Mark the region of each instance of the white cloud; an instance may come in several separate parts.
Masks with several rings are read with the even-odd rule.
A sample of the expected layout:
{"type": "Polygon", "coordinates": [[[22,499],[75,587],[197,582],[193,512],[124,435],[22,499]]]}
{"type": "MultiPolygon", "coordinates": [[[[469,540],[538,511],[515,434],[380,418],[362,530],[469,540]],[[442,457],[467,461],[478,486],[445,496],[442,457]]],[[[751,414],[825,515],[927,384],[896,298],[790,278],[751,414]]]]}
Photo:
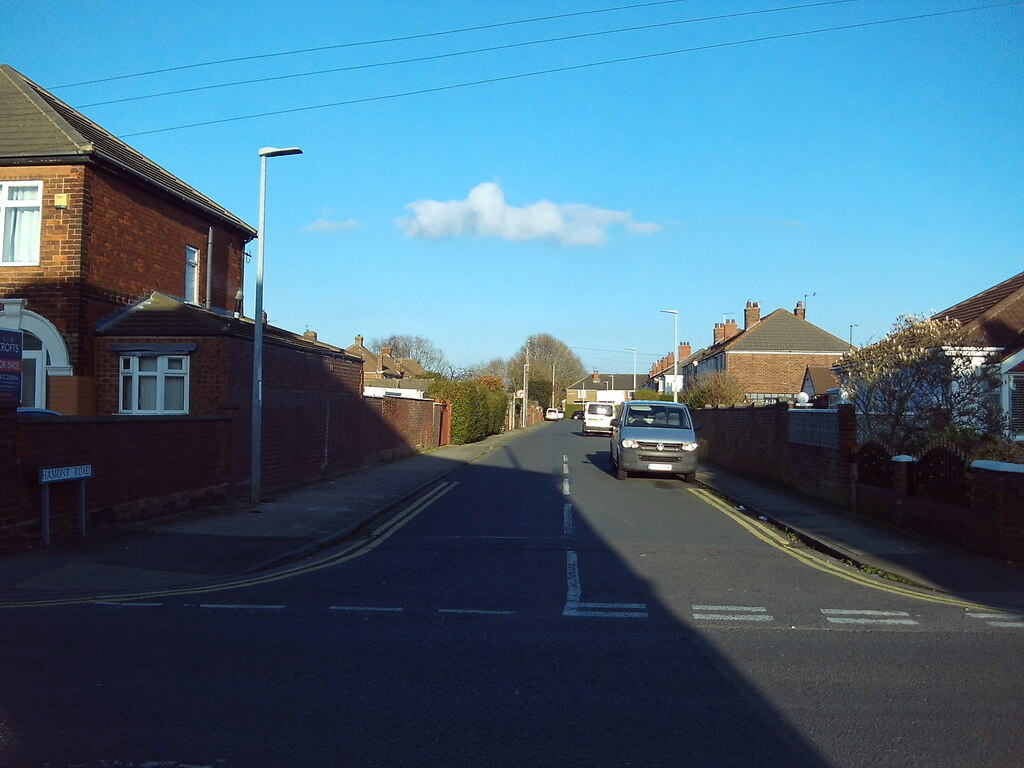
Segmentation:
{"type": "Polygon", "coordinates": [[[360,224],[356,220],[350,219],[343,221],[333,221],[329,219],[321,217],[302,228],[302,231],[309,232],[335,232],[359,228],[360,224]]]}
{"type": "Polygon", "coordinates": [[[630,212],[608,210],[578,203],[558,204],[545,200],[521,207],[510,206],[506,203],[503,191],[496,183],[485,182],[472,189],[466,199],[449,201],[419,200],[406,206],[414,215],[397,221],[409,238],[439,239],[468,235],[498,238],[511,241],[548,240],[565,245],[601,245],[607,241],[609,228],[620,225],[631,234],[648,235],[661,229],[658,224],[634,221],[630,212]]]}

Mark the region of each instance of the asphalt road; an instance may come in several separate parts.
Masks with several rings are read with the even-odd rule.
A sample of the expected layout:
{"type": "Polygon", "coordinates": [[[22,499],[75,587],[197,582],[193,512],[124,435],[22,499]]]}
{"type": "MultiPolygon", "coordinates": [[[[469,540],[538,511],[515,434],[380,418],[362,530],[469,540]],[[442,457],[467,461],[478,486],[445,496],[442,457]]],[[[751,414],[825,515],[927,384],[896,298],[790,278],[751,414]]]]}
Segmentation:
{"type": "Polygon", "coordinates": [[[639,477],[617,482],[608,465],[607,438],[579,436],[578,422],[546,423],[462,470],[361,539],[302,563],[222,588],[178,591],[128,602],[0,610],[0,766],[142,767],[232,766],[1021,766],[1024,707],[1021,678],[1024,635],[981,611],[934,599],[817,557],[734,513],[721,501],[672,477],[639,477]]]}

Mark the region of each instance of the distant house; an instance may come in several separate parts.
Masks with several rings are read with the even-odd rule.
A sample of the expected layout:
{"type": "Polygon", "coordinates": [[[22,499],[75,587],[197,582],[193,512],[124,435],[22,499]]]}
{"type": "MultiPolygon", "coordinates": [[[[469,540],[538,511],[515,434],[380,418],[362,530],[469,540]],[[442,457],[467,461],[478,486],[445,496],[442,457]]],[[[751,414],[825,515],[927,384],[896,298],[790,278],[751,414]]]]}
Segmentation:
{"type": "Polygon", "coordinates": [[[628,399],[633,389],[634,379],[641,380],[633,374],[603,374],[596,371],[584,377],[567,387],[565,391],[565,404],[567,408],[573,404],[581,405],[587,402],[602,402],[621,403],[628,399]]]}
{"type": "Polygon", "coordinates": [[[967,332],[967,337],[978,349],[994,353],[1002,380],[999,396],[1003,411],[1008,416],[1010,437],[1018,441],[1024,441],[1024,271],[949,308],[935,314],[933,318],[950,318],[959,321],[967,332]]]}
{"type": "Polygon", "coordinates": [[[425,376],[426,372],[416,359],[408,358],[399,358],[392,355],[390,348],[384,346],[378,354],[366,347],[363,335],[356,335],[353,344],[345,349],[345,353],[363,360],[365,386],[364,395],[376,397],[383,396],[382,392],[386,390],[389,395],[399,390],[410,390],[410,392],[402,392],[392,395],[404,397],[422,397],[434,380],[425,376]]]}
{"type": "MultiPolygon", "coordinates": [[[[748,301],[744,313],[744,325],[742,330],[733,318],[714,325],[712,345],[690,354],[689,344],[680,346],[679,384],[682,389],[689,387],[697,377],[716,372],[729,372],[744,384],[746,400],[756,403],[767,403],[794,397],[803,388],[808,368],[828,367],[853,347],[849,344],[807,321],[804,303],[799,301],[793,311],[779,309],[762,318],[758,302],[748,301]]],[[[648,381],[653,383],[671,373],[673,367],[670,355],[655,366],[648,381]]]]}
{"type": "Polygon", "coordinates": [[[643,388],[650,389],[663,394],[670,394],[674,391],[680,392],[686,389],[691,385],[696,374],[696,364],[704,350],[692,352],[690,342],[684,342],[678,346],[678,365],[675,361],[675,356],[671,353],[653,364],[646,379],[639,385],[643,388]]]}
{"type": "Polygon", "coordinates": [[[800,392],[807,394],[810,405],[821,408],[835,404],[829,401],[830,393],[835,393],[838,397],[839,379],[828,366],[807,366],[800,392]]]}

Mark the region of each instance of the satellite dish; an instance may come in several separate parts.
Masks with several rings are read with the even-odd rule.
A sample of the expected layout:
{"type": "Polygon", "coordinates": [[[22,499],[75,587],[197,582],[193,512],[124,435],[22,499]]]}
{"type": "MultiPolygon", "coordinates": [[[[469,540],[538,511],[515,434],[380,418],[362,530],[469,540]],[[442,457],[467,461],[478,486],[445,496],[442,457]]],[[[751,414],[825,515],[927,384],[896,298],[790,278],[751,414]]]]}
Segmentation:
{"type": "Polygon", "coordinates": [[[809,395],[805,392],[802,391],[796,394],[796,401],[797,405],[801,406],[805,406],[809,404],[810,400],[809,395]]]}

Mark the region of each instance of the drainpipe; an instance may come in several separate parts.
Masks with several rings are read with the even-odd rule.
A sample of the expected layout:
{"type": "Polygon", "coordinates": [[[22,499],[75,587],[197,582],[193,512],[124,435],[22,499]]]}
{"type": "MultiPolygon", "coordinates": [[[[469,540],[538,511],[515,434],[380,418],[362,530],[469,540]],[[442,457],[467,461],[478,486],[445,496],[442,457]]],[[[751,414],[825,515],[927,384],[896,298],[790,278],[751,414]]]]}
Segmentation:
{"type": "Polygon", "coordinates": [[[211,225],[208,229],[207,254],[206,265],[207,270],[206,281],[206,287],[205,308],[209,311],[211,304],[212,277],[213,255],[214,229],[211,225]]]}

